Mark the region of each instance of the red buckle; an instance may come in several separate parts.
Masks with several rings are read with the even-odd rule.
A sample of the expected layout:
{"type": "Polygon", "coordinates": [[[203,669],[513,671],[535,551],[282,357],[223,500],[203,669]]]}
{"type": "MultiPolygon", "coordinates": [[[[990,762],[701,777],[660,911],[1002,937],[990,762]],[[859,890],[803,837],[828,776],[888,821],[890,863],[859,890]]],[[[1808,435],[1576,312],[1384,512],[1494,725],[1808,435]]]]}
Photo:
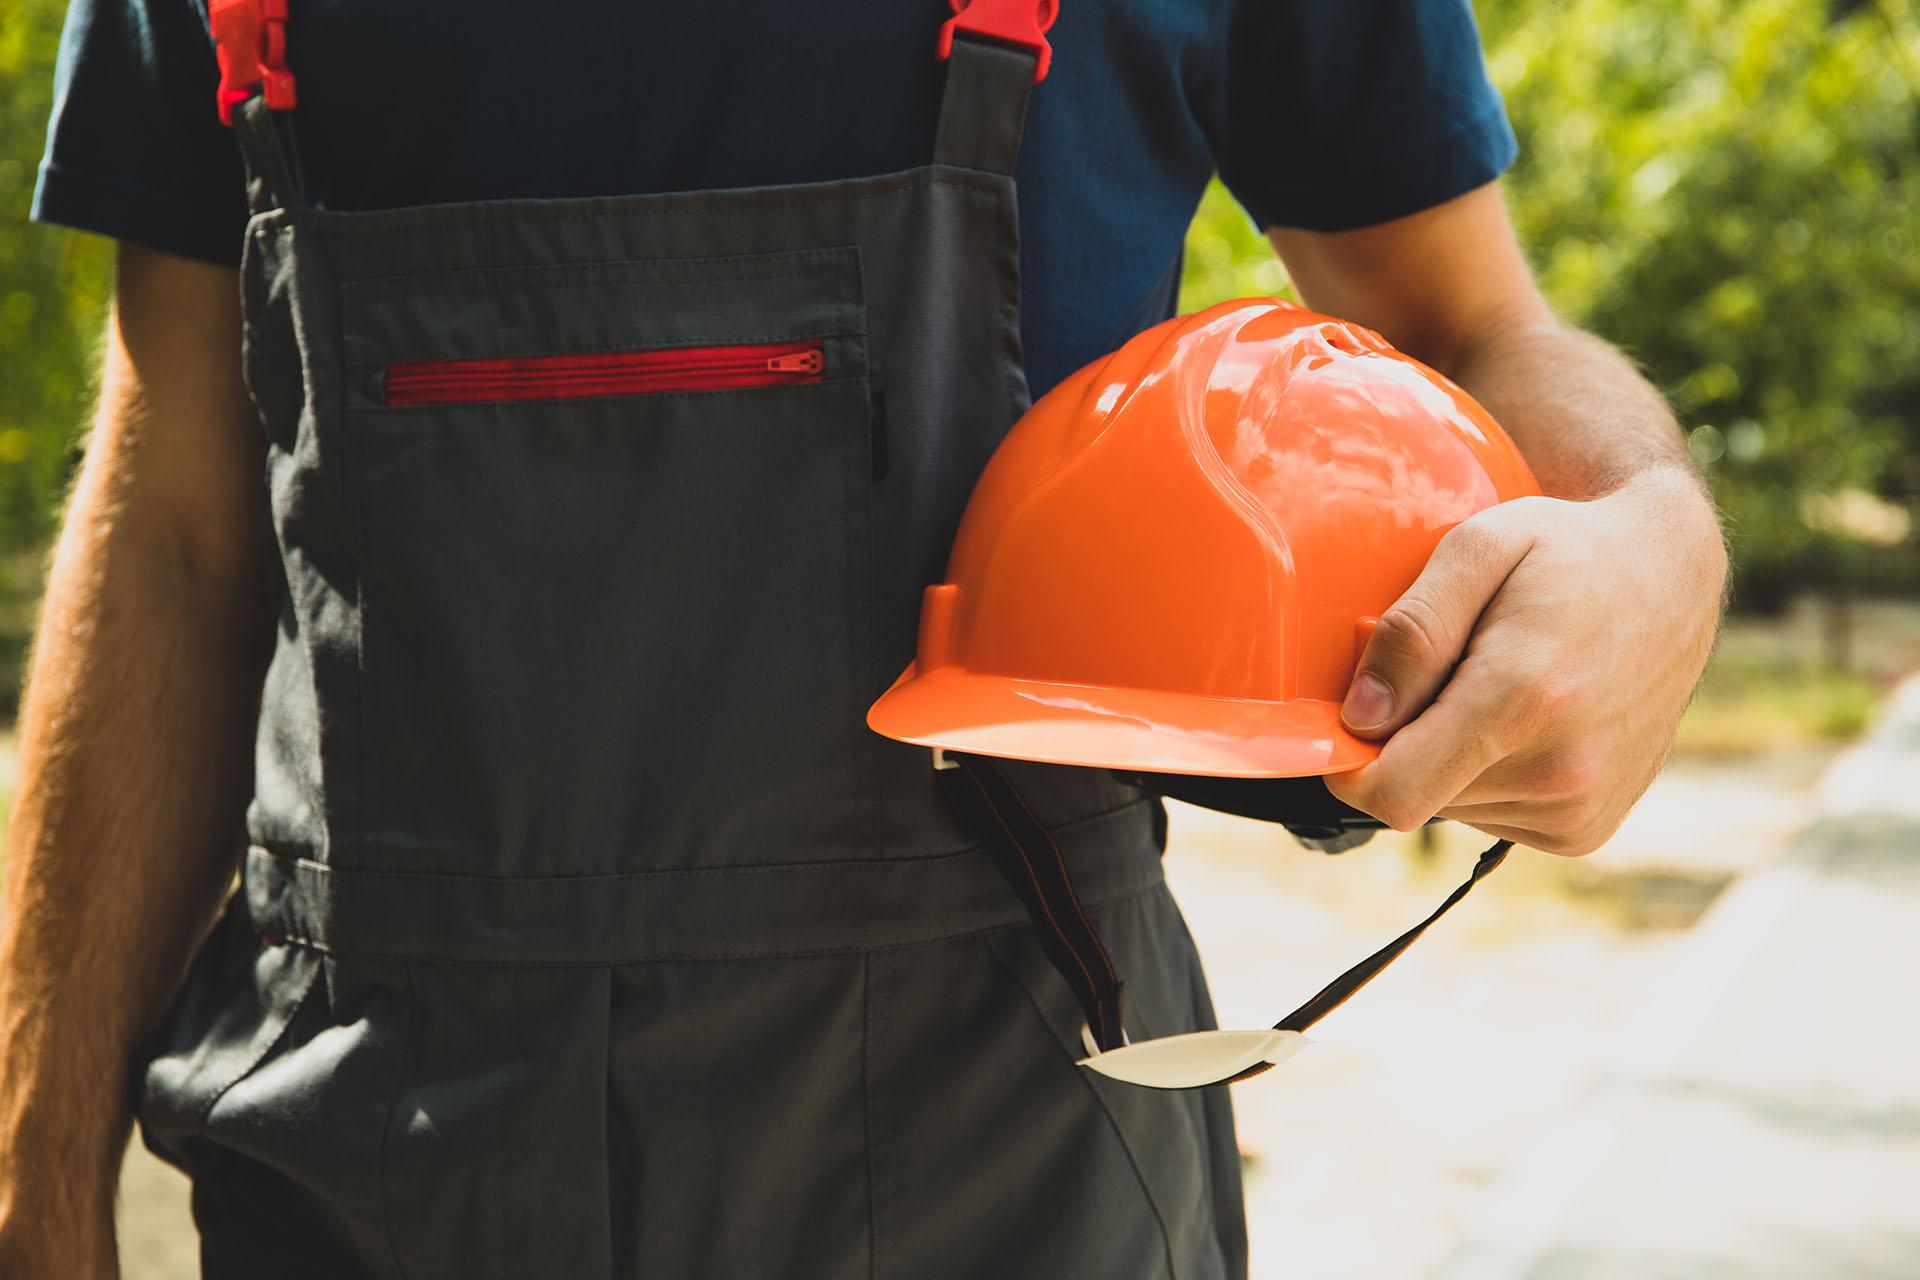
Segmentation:
{"type": "Polygon", "coordinates": [[[217,101],[221,122],[231,127],[233,108],[259,92],[271,110],[284,111],[296,106],[295,81],[285,62],[285,30],[289,0],[210,0],[209,15],[220,74],[217,101]]]}
{"type": "Polygon", "coordinates": [[[948,0],[956,15],[941,26],[936,56],[943,61],[949,59],[957,30],[1027,50],[1036,55],[1035,84],[1045,79],[1050,66],[1051,48],[1044,34],[1053,24],[1058,14],[1058,0],[948,0]]]}

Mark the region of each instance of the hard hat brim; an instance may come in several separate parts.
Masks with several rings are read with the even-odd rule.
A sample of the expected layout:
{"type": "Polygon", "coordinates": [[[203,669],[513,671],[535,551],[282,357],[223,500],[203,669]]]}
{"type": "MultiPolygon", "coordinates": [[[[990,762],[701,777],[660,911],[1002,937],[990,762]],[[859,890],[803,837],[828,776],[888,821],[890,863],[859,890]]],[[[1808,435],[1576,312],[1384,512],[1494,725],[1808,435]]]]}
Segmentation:
{"type": "Polygon", "coordinates": [[[908,743],[994,757],[1134,771],[1246,778],[1304,776],[1346,772],[1377,757],[1380,745],[1354,737],[1340,723],[1340,704],[1322,700],[1266,701],[1028,680],[943,667],[924,674],[911,665],[868,712],[868,726],[885,737],[908,743]]]}

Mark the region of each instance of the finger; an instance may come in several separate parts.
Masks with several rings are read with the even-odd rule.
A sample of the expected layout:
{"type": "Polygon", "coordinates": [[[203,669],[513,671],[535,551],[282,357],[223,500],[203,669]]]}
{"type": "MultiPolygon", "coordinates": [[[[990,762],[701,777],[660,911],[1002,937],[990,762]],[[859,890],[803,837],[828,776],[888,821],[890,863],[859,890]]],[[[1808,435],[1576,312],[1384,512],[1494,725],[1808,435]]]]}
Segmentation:
{"type": "Polygon", "coordinates": [[[1412,830],[1437,814],[1506,754],[1503,729],[1507,716],[1504,684],[1463,666],[1461,673],[1419,717],[1395,733],[1373,762],[1355,771],[1328,776],[1324,782],[1336,797],[1399,830],[1412,830]]]}
{"type": "Polygon", "coordinates": [[[1375,739],[1389,737],[1420,714],[1430,704],[1465,651],[1477,619],[1508,576],[1531,548],[1532,538],[1522,525],[1496,508],[1482,512],[1450,531],[1440,542],[1419,577],[1380,618],[1371,635],[1343,703],[1342,718],[1347,728],[1358,736],[1375,739]]]}

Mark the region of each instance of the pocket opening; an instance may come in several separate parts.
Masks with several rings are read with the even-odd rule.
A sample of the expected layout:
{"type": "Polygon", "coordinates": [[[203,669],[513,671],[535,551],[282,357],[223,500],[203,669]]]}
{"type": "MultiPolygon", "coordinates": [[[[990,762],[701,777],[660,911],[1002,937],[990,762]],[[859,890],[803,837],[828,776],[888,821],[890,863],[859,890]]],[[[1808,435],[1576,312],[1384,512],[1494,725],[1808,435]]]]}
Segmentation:
{"type": "Polygon", "coordinates": [[[395,407],[570,399],[748,389],[813,382],[824,378],[825,356],[821,341],[671,347],[542,356],[391,362],[382,379],[382,402],[395,407]]]}

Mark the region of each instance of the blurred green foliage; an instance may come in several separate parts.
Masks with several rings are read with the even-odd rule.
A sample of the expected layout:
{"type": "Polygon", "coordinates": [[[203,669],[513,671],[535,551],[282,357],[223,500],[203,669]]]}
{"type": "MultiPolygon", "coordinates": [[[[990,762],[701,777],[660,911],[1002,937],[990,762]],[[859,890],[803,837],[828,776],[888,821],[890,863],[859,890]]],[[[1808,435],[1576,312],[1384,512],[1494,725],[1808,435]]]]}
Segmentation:
{"type": "MultiPolygon", "coordinates": [[[[1920,579],[1920,261],[1920,15],[1910,0],[1870,0],[1831,7],[1819,0],[1480,0],[1492,75],[1504,93],[1523,151],[1505,185],[1515,222],[1550,298],[1563,316],[1624,346],[1672,398],[1729,519],[1745,602],[1763,605],[1811,583],[1912,590],[1920,579]]],[[[1207,196],[1190,242],[1182,307],[1272,289],[1265,244],[1217,185],[1207,196]]]]}
{"type": "MultiPolygon", "coordinates": [[[[99,239],[28,224],[27,215],[53,90],[52,70],[64,5],[60,0],[9,0],[6,18],[0,25],[0,564],[16,566],[21,552],[33,553],[48,536],[75,453],[77,427],[84,421],[91,393],[94,356],[111,281],[111,248],[99,239]]],[[[21,589],[32,591],[38,560],[32,556],[21,589]]]]}
{"type": "MultiPolygon", "coordinates": [[[[1913,0],[1792,0],[1480,0],[1491,65],[1523,145],[1507,185],[1514,216],[1548,293],[1563,315],[1625,346],[1675,400],[1732,524],[1745,599],[1761,603],[1802,584],[1842,581],[1870,588],[1920,586],[1920,554],[1912,531],[1920,514],[1920,17],[1913,0]]],[[[62,0],[11,0],[0,33],[0,597],[0,633],[31,591],[86,410],[112,255],[102,242],[25,222],[51,94],[62,0]]],[[[1285,279],[1263,239],[1218,185],[1207,193],[1189,240],[1181,305],[1285,290],[1285,279]]]]}
{"type": "Polygon", "coordinates": [[[20,669],[41,582],[42,550],[56,520],[92,391],[94,357],[111,283],[111,246],[100,239],[28,224],[27,214],[53,89],[51,75],[64,5],[60,0],[9,0],[0,28],[0,712],[11,712],[17,696],[20,669]]]}
{"type": "Polygon", "coordinates": [[[1674,751],[1683,756],[1729,758],[1753,755],[1770,750],[1852,739],[1866,727],[1885,689],[1867,675],[1857,671],[1843,671],[1803,657],[1758,662],[1740,655],[1717,654],[1678,727],[1674,751]]]}

